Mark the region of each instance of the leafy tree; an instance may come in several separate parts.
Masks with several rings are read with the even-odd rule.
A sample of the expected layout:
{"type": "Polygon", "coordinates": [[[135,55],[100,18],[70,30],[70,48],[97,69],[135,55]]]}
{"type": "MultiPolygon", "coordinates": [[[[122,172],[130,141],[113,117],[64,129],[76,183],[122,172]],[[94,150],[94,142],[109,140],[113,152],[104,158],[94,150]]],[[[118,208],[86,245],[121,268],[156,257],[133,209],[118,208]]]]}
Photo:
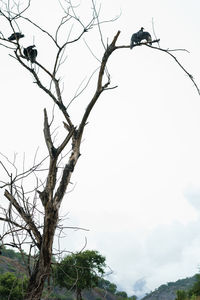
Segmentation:
{"type": "Polygon", "coordinates": [[[61,262],[61,263],[56,266],[55,271],[55,280],[61,287],[65,287],[70,290],[74,290],[76,294],[76,300],[82,299],[82,291],[85,289],[90,289],[98,285],[99,276],[101,276],[104,274],[105,262],[105,257],[99,254],[99,252],[94,250],[85,250],[87,251],[72,254],[65,257],[61,262]]]}
{"type": "Polygon", "coordinates": [[[128,296],[126,292],[124,291],[118,291],[117,290],[116,295],[124,298],[128,298],[128,296]]]}
{"type": "Polygon", "coordinates": [[[112,283],[111,282],[107,289],[110,293],[115,294],[117,290],[117,288],[116,284],[112,283]]]}
{"type": "Polygon", "coordinates": [[[13,300],[19,300],[23,299],[24,293],[27,286],[27,278],[20,279],[16,277],[13,273],[8,272],[1,275],[0,276],[0,299],[3,300],[8,300],[6,299],[13,300]]]}
{"type": "Polygon", "coordinates": [[[103,289],[107,290],[109,286],[111,283],[109,280],[105,280],[104,278],[100,278],[98,282],[98,287],[103,289]]]}
{"type": "Polygon", "coordinates": [[[110,293],[115,294],[117,290],[117,288],[116,284],[113,283],[108,280],[106,280],[102,278],[100,278],[98,283],[98,287],[110,292],[110,293]]]}

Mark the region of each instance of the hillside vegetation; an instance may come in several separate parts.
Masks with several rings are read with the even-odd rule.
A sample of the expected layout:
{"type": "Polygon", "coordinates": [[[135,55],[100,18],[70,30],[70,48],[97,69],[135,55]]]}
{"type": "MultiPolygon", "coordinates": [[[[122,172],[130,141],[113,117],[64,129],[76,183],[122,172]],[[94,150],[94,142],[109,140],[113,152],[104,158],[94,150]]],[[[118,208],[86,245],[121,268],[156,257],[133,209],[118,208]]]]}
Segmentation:
{"type": "MultiPolygon", "coordinates": [[[[9,249],[5,248],[1,250],[0,261],[0,274],[6,274],[9,279],[9,274],[14,274],[17,278],[21,278],[27,275],[27,271],[25,261],[26,263],[26,255],[22,256],[21,254],[9,249]]],[[[83,291],[83,296],[84,300],[99,300],[103,299],[108,300],[136,300],[136,296],[128,297],[125,291],[117,291],[117,286],[109,281],[100,278],[98,286],[88,291],[83,291]]],[[[74,293],[68,291],[64,288],[60,288],[57,286],[52,286],[53,284],[51,282],[50,291],[46,284],[43,295],[44,299],[55,300],[75,300],[76,298],[74,293]]],[[[8,299],[12,299],[15,300],[18,298],[12,297],[8,299]]],[[[1,296],[0,299],[2,300],[6,299],[1,296]]],[[[1,275],[0,276],[0,282],[1,280],[1,275]]],[[[24,298],[19,298],[21,300],[24,298]]],[[[1,292],[1,285],[0,290],[1,292]]]]}
{"type": "MultiPolygon", "coordinates": [[[[197,274],[192,277],[187,278],[178,280],[174,282],[170,282],[162,285],[154,291],[150,293],[140,300],[200,300],[200,274],[197,274]]],[[[99,300],[103,299],[108,300],[136,300],[136,296],[128,297],[125,291],[117,291],[117,286],[113,283],[109,281],[104,279],[100,279],[97,287],[94,288],[88,291],[83,291],[83,300],[99,300]]],[[[18,278],[22,278],[27,275],[26,262],[26,255],[22,256],[21,254],[9,249],[1,249],[0,262],[0,277],[2,276],[1,274],[14,274],[18,278]]],[[[57,286],[53,286],[53,283],[51,283],[50,289],[46,286],[43,295],[44,299],[55,300],[75,300],[76,298],[74,293],[68,291],[64,288],[60,288],[57,286]]],[[[0,297],[1,300],[8,299],[0,297]]],[[[18,299],[16,298],[8,298],[11,299],[18,299]]],[[[19,298],[21,300],[24,298],[19,298]]]]}
{"type": "MultiPolygon", "coordinates": [[[[190,291],[196,282],[197,278],[195,274],[193,277],[177,280],[176,282],[171,282],[162,285],[154,291],[146,295],[142,300],[189,300],[188,295],[187,297],[187,292],[190,291]],[[181,294],[180,297],[177,298],[177,293],[178,291],[182,291],[186,293],[179,293],[181,294]]],[[[200,300],[200,299],[196,298],[191,299],[194,300],[200,300]]]]}

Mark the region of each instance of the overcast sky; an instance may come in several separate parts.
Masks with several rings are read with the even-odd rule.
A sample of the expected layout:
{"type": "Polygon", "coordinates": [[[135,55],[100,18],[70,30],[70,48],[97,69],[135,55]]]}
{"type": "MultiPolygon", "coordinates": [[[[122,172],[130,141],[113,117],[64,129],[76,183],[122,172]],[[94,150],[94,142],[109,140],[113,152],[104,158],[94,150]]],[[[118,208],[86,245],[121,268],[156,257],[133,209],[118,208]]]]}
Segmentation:
{"type": "MultiPolygon", "coordinates": [[[[67,251],[80,251],[84,245],[86,236],[88,249],[96,249],[106,256],[107,262],[113,271],[111,279],[122,289],[129,293],[138,295],[154,289],[164,283],[193,275],[197,272],[200,261],[200,132],[200,97],[189,78],[170,56],[163,52],[143,46],[132,49],[120,49],[113,54],[108,65],[113,87],[117,84],[118,88],[106,92],[102,95],[89,120],[82,145],[80,158],[72,178],[74,185],[73,192],[67,194],[61,209],[63,215],[68,213],[68,218],[65,222],[66,226],[80,226],[90,231],[69,231],[67,237],[61,241],[63,246],[67,251]],[[140,291],[137,286],[142,286],[140,291]]],[[[200,87],[200,44],[199,37],[200,21],[199,17],[200,5],[199,0],[125,0],[101,0],[101,20],[108,20],[120,15],[117,21],[101,25],[105,43],[110,42],[117,31],[121,31],[117,45],[129,45],[131,35],[142,27],[153,35],[152,19],[156,35],[160,40],[160,46],[165,49],[187,49],[190,53],[182,51],[172,52],[193,76],[200,87]]],[[[43,107],[51,108],[48,97],[38,89],[30,75],[9,56],[12,52],[1,47],[0,68],[1,96],[0,126],[1,130],[1,152],[11,157],[15,151],[20,159],[25,151],[27,161],[33,160],[35,151],[39,145],[41,157],[45,148],[43,137],[43,107]]],[[[68,49],[66,62],[59,72],[64,84],[63,93],[66,97],[66,103],[71,99],[82,80],[94,71],[98,63],[88,50],[82,38],[75,46],[68,49]]],[[[34,42],[38,50],[38,61],[47,66],[51,66],[54,51],[51,41],[45,36],[23,23],[19,25],[25,36],[22,45],[27,46],[34,42]]],[[[60,16],[60,7],[55,0],[50,5],[48,0],[33,0],[30,16],[53,33],[58,23],[55,16],[60,16]]],[[[70,106],[69,112],[77,124],[95,88],[95,77],[86,92],[70,106]]],[[[98,59],[102,57],[103,49],[99,40],[98,30],[85,34],[85,39],[98,59]]],[[[91,5],[90,0],[83,0],[79,16],[87,20],[91,5]]],[[[9,36],[11,30],[3,24],[5,35],[9,36]]]]}

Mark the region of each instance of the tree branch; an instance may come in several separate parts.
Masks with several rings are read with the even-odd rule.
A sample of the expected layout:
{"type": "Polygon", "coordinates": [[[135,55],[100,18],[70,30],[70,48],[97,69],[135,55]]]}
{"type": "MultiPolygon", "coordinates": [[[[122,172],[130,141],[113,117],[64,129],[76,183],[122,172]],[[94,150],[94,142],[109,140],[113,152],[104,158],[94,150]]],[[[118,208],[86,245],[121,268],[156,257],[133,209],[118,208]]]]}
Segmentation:
{"type": "Polygon", "coordinates": [[[54,146],[51,138],[50,127],[48,123],[48,118],[46,109],[44,109],[44,135],[46,143],[49,153],[50,157],[53,158],[56,156],[56,148],[54,146]]]}
{"type": "Polygon", "coordinates": [[[181,68],[187,75],[193,83],[199,95],[200,95],[200,90],[193,77],[183,66],[178,60],[172,53],[169,52],[174,51],[188,51],[184,49],[177,49],[171,50],[159,48],[154,46],[151,46],[147,44],[145,45],[147,46],[154,49],[164,52],[171,56],[181,68]]]}
{"type": "Polygon", "coordinates": [[[99,72],[97,84],[97,88],[95,93],[92,99],[88,105],[82,119],[78,129],[77,139],[79,139],[79,144],[80,146],[80,142],[84,128],[91,111],[98,99],[101,93],[107,88],[110,83],[110,79],[109,77],[107,83],[103,85],[102,80],[103,82],[103,77],[105,70],[107,62],[110,56],[117,48],[115,45],[116,42],[120,34],[120,32],[119,30],[115,36],[114,36],[113,40],[104,53],[101,63],[100,69],[99,72]]]}
{"type": "Polygon", "coordinates": [[[9,190],[5,190],[4,196],[5,194],[5,196],[11,203],[15,208],[19,214],[29,227],[32,231],[37,241],[38,245],[39,249],[40,248],[42,240],[42,239],[41,235],[33,221],[30,215],[27,215],[24,210],[18,203],[16,199],[7,191],[9,190]]]}

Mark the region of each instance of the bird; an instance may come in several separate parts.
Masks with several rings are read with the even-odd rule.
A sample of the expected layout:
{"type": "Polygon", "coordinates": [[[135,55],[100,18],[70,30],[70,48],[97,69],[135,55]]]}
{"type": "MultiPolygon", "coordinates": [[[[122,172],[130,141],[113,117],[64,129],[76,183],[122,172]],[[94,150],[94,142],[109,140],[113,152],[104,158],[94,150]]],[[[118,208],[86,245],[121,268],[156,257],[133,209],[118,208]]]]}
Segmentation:
{"type": "Polygon", "coordinates": [[[137,32],[132,35],[130,45],[130,49],[132,49],[135,44],[139,44],[142,40],[147,40],[145,41],[151,45],[152,44],[152,40],[151,36],[149,32],[144,31],[144,29],[142,26],[141,29],[137,32]]]}
{"type": "Polygon", "coordinates": [[[144,28],[142,26],[141,29],[137,32],[132,35],[131,39],[130,48],[132,49],[134,45],[135,44],[139,44],[141,40],[141,37],[143,33],[144,28]]]}
{"type": "Polygon", "coordinates": [[[19,39],[24,37],[24,34],[23,34],[19,32],[16,32],[12,34],[10,35],[12,36],[8,37],[9,42],[10,41],[14,41],[14,40],[18,41],[19,39]]]}
{"type": "Polygon", "coordinates": [[[145,32],[142,33],[141,37],[141,41],[143,40],[147,40],[145,41],[151,45],[152,45],[152,38],[150,34],[150,33],[145,31],[145,32]]]}
{"type": "Polygon", "coordinates": [[[34,45],[30,46],[26,47],[28,48],[24,48],[23,53],[24,55],[27,59],[28,61],[30,59],[29,56],[30,51],[36,46],[34,45]]]}
{"type": "Polygon", "coordinates": [[[140,27],[142,28],[136,33],[137,35],[138,40],[140,40],[141,39],[144,32],[144,27],[140,27]]]}
{"type": "Polygon", "coordinates": [[[35,45],[30,45],[32,46],[28,46],[27,48],[24,48],[23,53],[26,58],[29,62],[30,59],[31,63],[34,63],[36,60],[37,54],[37,50],[32,48],[35,48],[35,45]]]}

